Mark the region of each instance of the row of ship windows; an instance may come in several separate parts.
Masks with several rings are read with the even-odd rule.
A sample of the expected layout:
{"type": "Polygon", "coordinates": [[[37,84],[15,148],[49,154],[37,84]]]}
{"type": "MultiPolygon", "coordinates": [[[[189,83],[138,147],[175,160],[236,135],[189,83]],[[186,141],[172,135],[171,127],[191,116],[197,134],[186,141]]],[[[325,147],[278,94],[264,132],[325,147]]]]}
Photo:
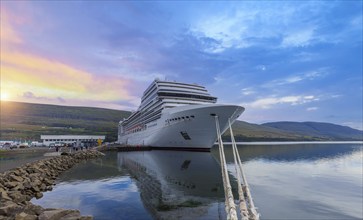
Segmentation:
{"type": "Polygon", "coordinates": [[[137,128],[127,131],[126,134],[139,132],[140,131],[145,130],[146,126],[145,124],[143,128],[137,128]]]}
{"type": "Polygon", "coordinates": [[[165,122],[178,121],[178,120],[191,119],[195,118],[195,116],[194,115],[190,115],[192,116],[179,117],[165,120],[165,122]]]}
{"type": "MultiPolygon", "coordinates": [[[[76,141],[80,139],[78,139],[45,139],[45,141],[76,141]]],[[[96,141],[96,139],[82,139],[80,140],[87,141],[96,141]]]]}

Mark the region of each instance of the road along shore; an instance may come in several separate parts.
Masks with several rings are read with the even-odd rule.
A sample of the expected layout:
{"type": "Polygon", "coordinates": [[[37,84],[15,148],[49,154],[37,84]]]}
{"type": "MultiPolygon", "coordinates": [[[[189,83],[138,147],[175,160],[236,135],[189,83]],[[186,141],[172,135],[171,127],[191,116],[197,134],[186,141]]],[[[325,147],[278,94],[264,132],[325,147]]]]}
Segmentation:
{"type": "Polygon", "coordinates": [[[51,220],[62,219],[66,220],[83,219],[94,219],[90,216],[81,216],[79,210],[71,210],[47,208],[32,204],[30,201],[34,197],[38,199],[43,196],[43,192],[51,190],[57,177],[63,172],[69,169],[79,162],[90,159],[93,159],[105,155],[98,151],[90,150],[85,151],[79,151],[73,154],[64,153],[60,156],[49,158],[26,164],[20,167],[10,170],[0,174],[0,220],[6,219],[27,220],[39,219],[40,220],[51,220]]]}

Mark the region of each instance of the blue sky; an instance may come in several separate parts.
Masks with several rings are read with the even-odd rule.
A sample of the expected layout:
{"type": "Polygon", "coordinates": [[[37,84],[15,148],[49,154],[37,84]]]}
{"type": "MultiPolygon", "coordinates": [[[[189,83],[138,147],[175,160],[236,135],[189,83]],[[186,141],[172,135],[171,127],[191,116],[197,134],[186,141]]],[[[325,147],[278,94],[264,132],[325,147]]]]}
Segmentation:
{"type": "Polygon", "coordinates": [[[130,110],[138,107],[143,90],[156,78],[199,84],[206,86],[210,93],[219,98],[218,103],[239,104],[247,109],[239,119],[258,124],[273,121],[316,121],[336,123],[362,129],[362,1],[280,1],[208,2],[181,1],[173,2],[163,1],[159,2],[103,1],[53,1],[1,1],[1,100],[104,107],[130,110]]]}

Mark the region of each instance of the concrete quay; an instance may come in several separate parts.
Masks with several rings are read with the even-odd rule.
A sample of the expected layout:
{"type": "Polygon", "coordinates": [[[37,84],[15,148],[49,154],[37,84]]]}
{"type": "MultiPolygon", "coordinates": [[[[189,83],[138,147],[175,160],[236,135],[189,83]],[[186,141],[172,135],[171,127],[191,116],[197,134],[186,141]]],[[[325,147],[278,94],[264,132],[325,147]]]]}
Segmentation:
{"type": "Polygon", "coordinates": [[[90,150],[85,151],[79,151],[73,154],[68,154],[50,158],[43,159],[35,162],[29,163],[17,168],[5,172],[0,174],[0,220],[6,219],[25,220],[54,220],[61,219],[65,220],[84,219],[94,219],[90,216],[81,216],[79,210],[72,210],[45,208],[33,204],[29,201],[34,197],[38,199],[43,196],[43,192],[51,190],[53,185],[55,185],[55,181],[60,174],[82,161],[99,157],[105,154],[98,151],[90,150]]]}

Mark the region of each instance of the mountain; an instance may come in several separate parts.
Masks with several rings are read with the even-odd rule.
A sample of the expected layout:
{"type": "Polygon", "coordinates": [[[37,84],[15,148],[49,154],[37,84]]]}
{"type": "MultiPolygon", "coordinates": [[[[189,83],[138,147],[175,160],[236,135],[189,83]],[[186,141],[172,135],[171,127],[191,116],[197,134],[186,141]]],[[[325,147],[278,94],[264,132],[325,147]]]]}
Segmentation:
{"type": "Polygon", "coordinates": [[[273,122],[269,123],[265,123],[261,126],[269,127],[285,131],[286,132],[307,136],[329,140],[363,140],[363,131],[358,130],[351,128],[347,126],[343,126],[329,123],[315,122],[273,122]]]}
{"type": "Polygon", "coordinates": [[[113,110],[100,108],[63,106],[55,105],[39,104],[15,102],[5,101],[1,101],[0,112],[0,140],[39,140],[41,134],[76,134],[80,135],[84,134],[97,135],[106,135],[106,141],[113,141],[117,139],[117,131],[118,123],[122,118],[126,118],[132,113],[128,111],[113,110]]]}
{"type": "MultiPolygon", "coordinates": [[[[40,140],[40,135],[53,134],[94,135],[106,135],[106,141],[117,141],[117,136],[118,122],[123,118],[127,118],[132,112],[126,111],[105,109],[101,108],[65,106],[2,101],[0,108],[0,140],[40,140]]],[[[236,121],[233,125],[233,131],[237,141],[316,141],[339,140],[362,140],[362,131],[357,130],[347,127],[328,123],[306,122],[282,122],[266,123],[261,125],[240,121],[236,121]]],[[[226,132],[223,137],[226,141],[230,141],[229,132],[226,132]]]]}
{"type": "MultiPolygon", "coordinates": [[[[242,121],[236,121],[232,126],[233,131],[236,141],[304,141],[318,141],[323,139],[318,138],[314,138],[309,136],[306,136],[289,132],[279,129],[261,125],[246,122],[242,121]]],[[[224,135],[224,141],[230,141],[230,134],[228,129],[224,135]]]]}
{"type": "MultiPolygon", "coordinates": [[[[300,132],[304,129],[297,129],[302,126],[291,127],[277,126],[273,126],[274,123],[268,123],[260,125],[256,124],[249,123],[241,121],[236,121],[232,126],[236,141],[344,141],[350,141],[363,140],[362,131],[350,128],[346,131],[347,127],[342,126],[333,124],[325,123],[325,127],[321,128],[320,132],[300,132]]],[[[224,141],[230,141],[230,135],[228,130],[224,135],[224,141]]],[[[321,124],[316,122],[311,122],[315,124],[321,124]]],[[[278,124],[281,122],[275,122],[278,124]]],[[[293,122],[299,124],[299,122],[293,122]]]]}

